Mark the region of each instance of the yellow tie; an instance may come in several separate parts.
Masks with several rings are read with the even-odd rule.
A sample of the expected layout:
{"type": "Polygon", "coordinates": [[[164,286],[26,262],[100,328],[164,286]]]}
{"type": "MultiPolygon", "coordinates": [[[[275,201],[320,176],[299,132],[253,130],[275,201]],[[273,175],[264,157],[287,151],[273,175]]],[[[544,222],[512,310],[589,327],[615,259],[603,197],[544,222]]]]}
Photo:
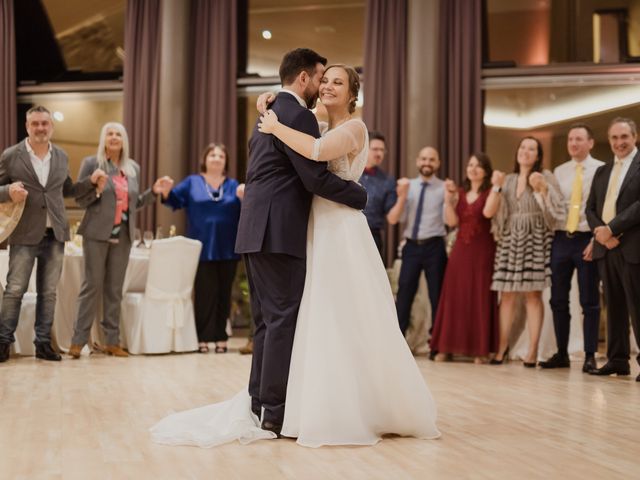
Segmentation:
{"type": "Polygon", "coordinates": [[[566,232],[572,233],[576,231],[579,223],[581,202],[582,202],[582,191],[583,169],[582,163],[578,163],[576,166],[576,170],[570,199],[570,203],[566,226],[566,232]]]}
{"type": "Polygon", "coordinates": [[[619,179],[622,168],[622,161],[616,158],[610,177],[608,189],[606,195],[602,213],[602,219],[607,225],[616,215],[616,203],[618,191],[618,187],[619,179]]]}

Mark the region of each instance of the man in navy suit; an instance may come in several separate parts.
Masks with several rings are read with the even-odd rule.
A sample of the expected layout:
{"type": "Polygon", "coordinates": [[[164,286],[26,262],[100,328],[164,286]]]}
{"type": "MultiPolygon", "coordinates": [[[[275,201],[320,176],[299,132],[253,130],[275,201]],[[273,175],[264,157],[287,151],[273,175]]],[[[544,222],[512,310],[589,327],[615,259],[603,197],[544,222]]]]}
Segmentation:
{"type": "MultiPolygon", "coordinates": [[[[343,180],[328,171],[326,162],[313,162],[299,155],[275,137],[258,131],[256,122],[249,144],[249,163],[236,243],[236,252],[243,254],[249,283],[252,313],[255,326],[253,360],[249,386],[253,411],[259,418],[263,408],[262,427],[279,435],[284,418],[285,400],[291,355],[298,311],[303,293],[306,270],[306,252],[307,226],[312,198],[314,194],[356,209],[364,209],[367,198],[365,190],[356,183],[343,180]]],[[[326,59],[310,49],[295,49],[284,56],[279,72],[283,88],[271,106],[282,124],[316,137],[320,136],[317,120],[309,109],[315,105],[326,59]]]]}

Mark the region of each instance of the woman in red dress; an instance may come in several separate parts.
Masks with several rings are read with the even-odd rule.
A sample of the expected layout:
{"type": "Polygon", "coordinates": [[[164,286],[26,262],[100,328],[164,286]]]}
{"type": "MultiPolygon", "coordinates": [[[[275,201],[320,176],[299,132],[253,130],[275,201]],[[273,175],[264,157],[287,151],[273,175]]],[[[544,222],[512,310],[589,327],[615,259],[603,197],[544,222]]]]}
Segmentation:
{"type": "Polygon", "coordinates": [[[445,223],[450,227],[458,227],[457,238],[449,257],[431,341],[431,350],[437,352],[436,360],[450,359],[455,354],[474,357],[475,363],[482,363],[489,354],[497,350],[499,330],[496,292],[490,290],[496,245],[491,232],[491,221],[485,214],[487,199],[491,192],[492,167],[488,156],[483,153],[475,153],[470,157],[466,169],[466,177],[460,189],[450,180],[445,181],[445,223]]]}

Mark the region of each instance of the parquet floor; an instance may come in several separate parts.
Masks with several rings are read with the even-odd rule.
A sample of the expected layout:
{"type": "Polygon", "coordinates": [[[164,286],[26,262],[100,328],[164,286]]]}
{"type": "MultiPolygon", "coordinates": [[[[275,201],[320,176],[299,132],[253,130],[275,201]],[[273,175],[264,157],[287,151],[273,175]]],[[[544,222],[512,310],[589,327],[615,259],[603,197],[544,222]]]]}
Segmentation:
{"type": "MultiPolygon", "coordinates": [[[[548,371],[524,369],[520,363],[492,366],[467,363],[434,363],[421,356],[417,360],[438,404],[442,439],[431,441],[388,437],[375,447],[327,447],[319,449],[302,448],[290,440],[262,441],[245,447],[235,443],[211,449],[158,446],[149,441],[147,429],[170,410],[181,410],[226,399],[245,386],[251,360],[233,350],[224,355],[180,354],[121,359],[97,354],[74,361],[65,358],[59,365],[21,356],[0,365],[0,479],[8,479],[360,479],[541,479],[640,478],[640,383],[634,382],[639,367],[632,365],[632,377],[602,378],[582,374],[577,361],[570,370],[548,371]]],[[[236,348],[245,343],[243,339],[234,339],[230,345],[236,348]]]]}

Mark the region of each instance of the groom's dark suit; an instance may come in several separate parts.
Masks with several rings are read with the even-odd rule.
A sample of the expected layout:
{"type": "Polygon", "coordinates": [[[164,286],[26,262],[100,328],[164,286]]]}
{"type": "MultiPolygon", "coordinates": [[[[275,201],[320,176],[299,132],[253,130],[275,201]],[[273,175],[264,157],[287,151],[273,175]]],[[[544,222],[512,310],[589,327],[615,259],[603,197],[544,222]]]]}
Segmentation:
{"type": "MultiPolygon", "coordinates": [[[[614,235],[619,237],[620,245],[611,250],[594,241],[593,258],[598,264],[600,277],[603,281],[605,300],[607,304],[607,351],[608,361],[617,368],[628,371],[630,350],[629,339],[629,324],[628,320],[630,315],[636,339],[640,344],[640,156],[639,151],[633,159],[623,180],[616,201],[616,215],[608,224],[614,235]]],[[[613,165],[612,162],[600,167],[595,174],[586,207],[586,216],[591,229],[605,225],[602,219],[603,208],[613,165]]],[[[640,354],[637,360],[640,364],[640,354]]]]}
{"type": "MultiPolygon", "coordinates": [[[[307,228],[313,194],[362,210],[367,200],[365,190],[355,183],[343,180],[329,172],[325,163],[311,161],[297,154],[272,135],[259,133],[256,123],[249,144],[250,151],[245,193],[242,205],[235,252],[243,254],[250,288],[252,314],[255,325],[253,360],[249,388],[255,414],[264,406],[264,421],[282,425],[290,360],[297,317],[305,281],[307,228]]],[[[320,136],[316,118],[309,110],[303,107],[293,95],[281,91],[271,107],[283,124],[316,137],[320,136]]]]}

